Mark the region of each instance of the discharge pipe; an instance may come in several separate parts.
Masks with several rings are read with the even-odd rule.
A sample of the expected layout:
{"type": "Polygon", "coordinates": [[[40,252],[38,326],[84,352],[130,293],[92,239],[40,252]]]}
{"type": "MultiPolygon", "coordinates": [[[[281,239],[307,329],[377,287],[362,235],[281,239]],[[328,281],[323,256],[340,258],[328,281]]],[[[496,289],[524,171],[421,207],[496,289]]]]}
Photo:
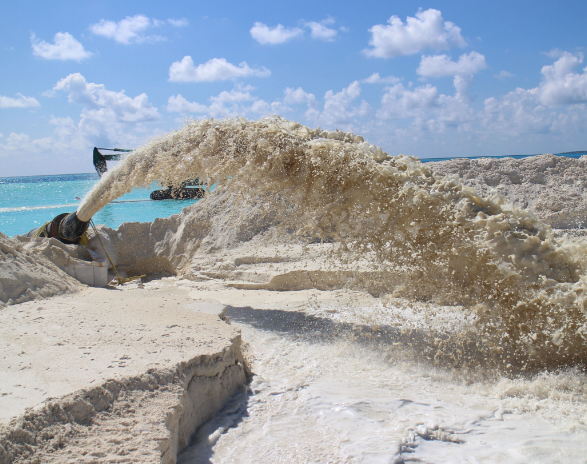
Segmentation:
{"type": "Polygon", "coordinates": [[[68,241],[72,243],[78,243],[81,237],[87,230],[89,226],[89,221],[83,221],[78,218],[76,211],[68,214],[63,218],[58,226],[58,239],[65,243],[68,241]]]}
{"type": "Polygon", "coordinates": [[[75,244],[79,243],[83,234],[87,231],[89,224],[89,218],[86,222],[79,219],[76,212],[71,213],[64,213],[57,216],[50,222],[39,228],[30,231],[26,236],[31,237],[41,237],[54,238],[66,244],[75,244]]]}

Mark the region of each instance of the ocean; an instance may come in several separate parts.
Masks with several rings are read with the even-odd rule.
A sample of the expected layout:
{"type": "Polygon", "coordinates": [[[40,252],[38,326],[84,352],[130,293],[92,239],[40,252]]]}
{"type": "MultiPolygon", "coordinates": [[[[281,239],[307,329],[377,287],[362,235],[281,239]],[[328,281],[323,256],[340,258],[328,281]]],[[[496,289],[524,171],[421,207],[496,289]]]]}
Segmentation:
{"type": "MultiPolygon", "coordinates": [[[[24,234],[52,219],[59,214],[75,211],[83,198],[99,180],[99,176],[93,172],[88,174],[73,174],[0,178],[0,232],[10,236],[24,234]]],[[[145,222],[175,214],[198,200],[166,200],[154,201],[149,198],[150,192],[161,187],[155,183],[150,189],[136,189],[107,205],[94,216],[94,222],[104,224],[114,229],[124,222],[145,222]]]]}

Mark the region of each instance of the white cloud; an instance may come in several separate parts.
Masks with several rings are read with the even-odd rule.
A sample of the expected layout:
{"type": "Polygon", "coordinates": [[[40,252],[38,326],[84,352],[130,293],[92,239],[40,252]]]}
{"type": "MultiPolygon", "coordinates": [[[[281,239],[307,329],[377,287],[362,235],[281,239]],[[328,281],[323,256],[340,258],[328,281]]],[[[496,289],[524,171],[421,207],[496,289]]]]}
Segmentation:
{"type": "MultiPolygon", "coordinates": [[[[285,104],[284,102],[276,101],[275,101],[271,103],[270,108],[270,113],[280,115],[293,111],[293,109],[285,104]]],[[[267,111],[264,113],[268,113],[267,111]]]]}
{"type": "Polygon", "coordinates": [[[428,84],[422,87],[418,87],[413,90],[406,89],[403,84],[399,83],[387,89],[382,98],[381,104],[381,108],[377,113],[378,119],[396,119],[412,117],[422,117],[424,112],[439,106],[439,97],[437,88],[428,84]]]}
{"type": "Polygon", "coordinates": [[[20,153],[25,152],[40,152],[46,150],[51,149],[54,143],[54,139],[50,137],[33,140],[30,139],[29,135],[22,133],[17,134],[13,132],[8,135],[4,144],[0,144],[0,147],[3,155],[8,154],[5,152],[16,152],[20,153]]]}
{"type": "MultiPolygon", "coordinates": [[[[310,124],[315,125],[324,125],[332,129],[336,128],[350,130],[356,125],[356,119],[364,117],[371,113],[371,107],[367,102],[363,101],[355,107],[354,103],[361,93],[361,87],[359,81],[354,81],[347,87],[336,93],[332,90],[327,91],[324,96],[324,104],[322,112],[314,94],[306,92],[300,87],[296,89],[292,88],[286,88],[284,92],[283,104],[288,105],[295,105],[306,104],[307,108],[304,115],[310,124]]],[[[273,108],[277,106],[277,102],[273,102],[273,108]]],[[[287,107],[288,112],[294,110],[287,107]]]]}
{"type": "Polygon", "coordinates": [[[416,72],[420,75],[426,77],[432,77],[453,76],[457,75],[462,76],[471,76],[482,70],[487,68],[485,57],[477,52],[473,51],[468,54],[462,54],[457,62],[451,60],[446,54],[433,56],[422,56],[421,62],[416,72]]]}
{"type": "Polygon", "coordinates": [[[0,95],[0,108],[22,108],[39,107],[40,105],[36,99],[32,97],[26,97],[19,93],[17,93],[17,98],[6,97],[0,95]]]}
{"type": "MultiPolygon", "coordinates": [[[[412,148],[422,151],[423,140],[430,140],[430,148],[439,153],[440,145],[444,145],[444,153],[453,153],[457,139],[459,145],[467,144],[479,153],[493,154],[504,149],[503,143],[507,141],[510,151],[515,144],[515,150],[526,152],[544,150],[543,143],[557,141],[561,147],[569,145],[569,140],[582,141],[587,123],[587,68],[581,74],[574,71],[582,61],[582,55],[559,52],[557,62],[542,69],[543,78],[538,87],[527,89],[519,88],[500,97],[492,97],[485,100],[483,109],[477,112],[473,109],[467,97],[470,75],[455,75],[454,81],[455,91],[454,95],[441,94],[436,87],[428,85],[413,88],[406,88],[400,84],[387,88],[376,115],[379,121],[368,122],[363,131],[379,131],[380,143],[384,140],[397,146],[399,140],[413,140],[412,148]],[[454,138],[457,133],[462,135],[460,139],[454,138]],[[566,105],[558,110],[552,107],[566,105]]],[[[428,68],[431,75],[448,75],[456,70],[470,72],[478,67],[463,66],[443,60],[439,69],[428,68]]]]}
{"type": "Polygon", "coordinates": [[[270,44],[272,45],[286,42],[303,35],[304,31],[299,28],[286,28],[280,24],[273,28],[271,28],[260,22],[256,22],[250,30],[251,36],[258,42],[263,45],[270,44]]]}
{"type": "Polygon", "coordinates": [[[494,77],[498,79],[504,79],[512,77],[515,77],[516,75],[504,70],[503,70],[498,73],[499,74],[494,74],[494,77]]]}
{"type": "Polygon", "coordinates": [[[557,48],[556,48],[547,52],[543,52],[541,53],[551,58],[556,59],[560,58],[566,52],[561,50],[557,48]]]}
{"type": "Polygon", "coordinates": [[[578,52],[577,56],[567,52],[562,52],[559,59],[552,65],[544,66],[541,71],[543,76],[543,79],[539,87],[539,95],[541,103],[548,106],[557,106],[569,104],[583,103],[587,102],[587,68],[584,68],[581,74],[572,72],[577,66],[583,62],[583,54],[578,52]]]}
{"type": "Polygon", "coordinates": [[[208,111],[208,107],[204,105],[194,102],[190,102],[184,98],[180,93],[176,96],[174,95],[168,98],[167,112],[192,113],[205,113],[208,111]]]}
{"type": "Polygon", "coordinates": [[[51,44],[36,38],[35,34],[31,34],[31,43],[34,55],[45,59],[62,60],[71,60],[80,61],[91,56],[91,52],[84,50],[83,45],[74,38],[71,34],[59,32],[54,37],[54,44],[51,44]]]}
{"type": "Polygon", "coordinates": [[[114,40],[120,43],[125,44],[145,42],[152,42],[166,39],[160,36],[146,36],[141,33],[152,27],[160,26],[163,22],[156,20],[152,20],[144,15],[136,15],[132,17],[128,16],[124,19],[118,22],[111,21],[103,19],[98,23],[90,26],[90,31],[95,34],[103,36],[114,40]]]}
{"type": "Polygon", "coordinates": [[[317,120],[319,117],[319,111],[317,102],[315,97],[313,94],[305,92],[300,86],[298,89],[286,88],[284,92],[285,96],[283,100],[284,104],[289,104],[293,105],[298,104],[307,104],[307,109],[305,113],[305,116],[308,120],[313,121],[317,120]]]}
{"type": "MultiPolygon", "coordinates": [[[[171,112],[188,113],[195,113],[215,118],[219,118],[239,116],[248,117],[255,117],[273,114],[284,114],[293,110],[284,102],[277,100],[270,103],[259,98],[251,93],[255,88],[249,85],[236,84],[231,91],[223,91],[216,95],[209,98],[210,104],[206,105],[194,102],[189,102],[182,95],[173,96],[168,99],[167,111],[171,112]]],[[[306,101],[301,98],[300,103],[306,101]]],[[[300,97],[300,91],[296,94],[300,97]]]]}
{"type": "Polygon", "coordinates": [[[335,22],[333,18],[328,18],[320,22],[304,22],[305,26],[311,28],[311,37],[314,39],[318,39],[326,41],[333,41],[337,34],[337,30],[327,27],[335,22]]]}
{"type": "Polygon", "coordinates": [[[141,123],[156,121],[160,118],[158,111],[148,101],[147,95],[143,93],[133,98],[126,95],[124,91],[116,92],[108,90],[102,84],[88,83],[80,73],[74,73],[60,80],[52,89],[52,93],[63,92],[67,93],[69,102],[81,105],[83,107],[77,129],[84,137],[92,137],[105,136],[113,142],[128,140],[133,140],[128,134],[130,129],[141,131],[141,123]]]}
{"type": "Polygon", "coordinates": [[[348,87],[337,93],[331,90],[327,91],[324,96],[325,102],[323,111],[315,116],[316,121],[329,127],[333,127],[337,125],[344,125],[343,127],[347,129],[352,125],[353,118],[364,116],[371,110],[367,103],[363,101],[358,107],[353,107],[352,103],[360,96],[361,88],[359,81],[354,81],[348,87]]]}
{"type": "Polygon", "coordinates": [[[236,116],[247,116],[250,112],[268,114],[272,106],[254,96],[250,93],[255,87],[238,84],[232,90],[220,92],[217,96],[210,96],[210,105],[205,105],[194,102],[189,102],[182,95],[173,96],[168,99],[167,111],[171,112],[204,114],[210,117],[217,118],[236,116]]]}
{"type": "Polygon", "coordinates": [[[287,104],[298,104],[305,103],[309,105],[311,104],[315,104],[316,100],[315,96],[313,94],[305,92],[300,86],[298,89],[286,88],[284,92],[285,93],[284,102],[287,104]]]}
{"type": "Polygon", "coordinates": [[[433,9],[429,9],[424,11],[420,10],[416,13],[416,17],[407,17],[405,25],[398,16],[392,16],[388,21],[389,25],[375,25],[370,30],[372,37],[369,43],[373,48],[364,50],[365,55],[374,57],[385,58],[414,54],[426,49],[445,50],[453,46],[463,47],[467,44],[461,34],[461,29],[451,22],[444,22],[440,11],[433,9]]]}
{"type": "Polygon", "coordinates": [[[171,18],[167,20],[168,23],[175,27],[184,27],[188,25],[189,23],[189,21],[185,18],[177,19],[173,19],[171,18]]]}
{"type": "Polygon", "coordinates": [[[62,118],[51,116],[49,124],[55,126],[55,130],[56,135],[62,139],[66,139],[75,136],[77,129],[73,120],[71,117],[62,118]]]}
{"type": "Polygon", "coordinates": [[[367,78],[362,80],[361,82],[371,84],[395,84],[402,80],[394,76],[390,76],[383,78],[380,77],[379,73],[375,73],[373,74],[367,78]]]}
{"type": "Polygon", "coordinates": [[[264,67],[260,69],[250,68],[245,61],[236,66],[230,63],[223,58],[214,58],[206,62],[195,67],[191,56],[185,56],[180,62],[174,62],[169,69],[169,81],[176,82],[208,82],[249,77],[267,77],[272,73],[264,67]]]}
{"type": "Polygon", "coordinates": [[[250,86],[240,87],[242,86],[237,86],[230,91],[222,91],[219,95],[214,97],[209,97],[212,102],[232,103],[255,100],[250,93],[250,91],[255,89],[250,86]]]}

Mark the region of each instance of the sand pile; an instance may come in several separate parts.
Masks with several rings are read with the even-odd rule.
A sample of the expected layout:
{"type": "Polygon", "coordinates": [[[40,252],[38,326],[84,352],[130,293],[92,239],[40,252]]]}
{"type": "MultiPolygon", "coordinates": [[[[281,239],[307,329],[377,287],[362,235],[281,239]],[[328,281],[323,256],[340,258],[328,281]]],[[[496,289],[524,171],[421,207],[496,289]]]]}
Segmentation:
{"type": "Polygon", "coordinates": [[[473,187],[481,195],[485,197],[501,194],[516,207],[532,211],[538,219],[558,229],[586,228],[587,222],[587,157],[575,159],[548,154],[521,159],[506,158],[502,159],[455,159],[447,161],[428,163],[431,169],[444,175],[456,175],[467,185],[473,187]]]}
{"type": "MultiPolygon", "coordinates": [[[[54,262],[55,256],[46,256],[41,253],[29,251],[21,242],[11,239],[0,232],[0,307],[36,299],[49,297],[60,294],[79,291],[83,287],[79,282],[62,271],[54,262]]],[[[51,239],[52,244],[60,249],[57,245],[57,241],[51,239]]]]}

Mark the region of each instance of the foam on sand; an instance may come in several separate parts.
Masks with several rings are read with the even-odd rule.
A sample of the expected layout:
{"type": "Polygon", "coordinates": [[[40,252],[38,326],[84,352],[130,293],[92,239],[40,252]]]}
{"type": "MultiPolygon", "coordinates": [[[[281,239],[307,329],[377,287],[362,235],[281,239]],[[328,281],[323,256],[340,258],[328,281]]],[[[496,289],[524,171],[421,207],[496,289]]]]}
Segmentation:
{"type": "MultiPolygon", "coordinates": [[[[156,265],[184,266],[202,246],[209,246],[212,232],[216,245],[228,246],[236,231],[258,233],[275,226],[283,238],[295,234],[298,238],[333,241],[330,262],[344,263],[350,271],[357,261],[377,272],[380,289],[393,295],[446,305],[460,305],[475,316],[475,324],[461,334],[437,340],[438,359],[450,358],[458,364],[473,362],[472,352],[481,353],[476,362],[495,362],[506,368],[584,363],[587,359],[587,318],[585,308],[585,245],[556,241],[550,228],[528,212],[507,203],[500,195],[485,199],[455,177],[440,176],[414,158],[402,156],[393,158],[351,133],[315,130],[278,118],[250,122],[243,119],[193,121],[133,152],[114,170],[108,173],[83,201],[78,210],[79,219],[86,220],[107,203],[136,187],[146,187],[156,180],[176,185],[185,179],[197,177],[218,186],[202,203],[172,219],[141,226],[131,225],[135,232],[126,236],[136,242],[145,239],[147,245],[138,244],[143,260],[156,265]]],[[[344,286],[349,274],[338,272],[339,285],[344,286]]]]}

